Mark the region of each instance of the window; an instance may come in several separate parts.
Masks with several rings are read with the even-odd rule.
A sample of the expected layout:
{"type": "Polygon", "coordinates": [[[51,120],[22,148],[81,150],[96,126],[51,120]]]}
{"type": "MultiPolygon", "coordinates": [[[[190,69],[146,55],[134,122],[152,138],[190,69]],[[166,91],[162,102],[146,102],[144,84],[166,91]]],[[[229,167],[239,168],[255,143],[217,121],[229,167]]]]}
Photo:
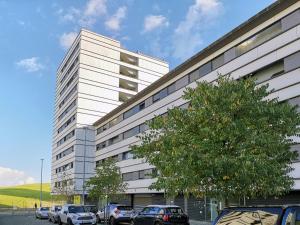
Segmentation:
{"type": "Polygon", "coordinates": [[[138,58],[134,56],[121,52],[120,55],[120,61],[130,64],[138,66],[138,58]]]}
{"type": "Polygon", "coordinates": [[[121,121],[123,120],[123,115],[122,114],[112,120],[108,123],[109,125],[109,127],[111,127],[117,124],[121,121]]]}
{"type": "Polygon", "coordinates": [[[56,160],[57,160],[64,157],[65,156],[71,154],[73,151],[74,153],[74,146],[72,146],[68,148],[62,152],[57,155],[56,156],[56,160]]]}
{"type": "Polygon", "coordinates": [[[198,69],[194,71],[189,74],[189,81],[192,82],[193,82],[199,79],[200,78],[199,69],[198,69]]]}
{"type": "Polygon", "coordinates": [[[221,54],[221,55],[212,60],[212,70],[214,70],[218,68],[224,64],[224,54],[221,54]]]}
{"type": "Polygon", "coordinates": [[[176,90],[178,90],[188,85],[189,81],[189,79],[188,75],[186,76],[185,76],[176,81],[175,84],[176,90]]]}
{"type": "Polygon", "coordinates": [[[120,135],[115,136],[112,138],[108,140],[109,144],[110,145],[114,144],[122,140],[123,140],[123,134],[118,134],[120,135]]]}
{"type": "Polygon", "coordinates": [[[283,60],[280,60],[276,62],[269,65],[268,66],[261,69],[249,75],[256,79],[256,83],[258,84],[266,81],[270,79],[280,75],[284,73],[284,65],[283,60]]]}
{"type": "Polygon", "coordinates": [[[78,70],[77,70],[65,85],[60,92],[60,96],[63,94],[72,83],[74,81],[78,74],[78,70]]]}
{"type": "Polygon", "coordinates": [[[59,121],[67,114],[68,114],[68,113],[76,104],[76,100],[74,100],[60,115],[58,118],[58,122],[59,121]]]}
{"type": "Polygon", "coordinates": [[[124,160],[133,159],[134,155],[133,155],[132,151],[130,151],[122,153],[122,160],[124,160]]]}
{"type": "Polygon", "coordinates": [[[212,64],[213,63],[209,62],[203,65],[199,68],[199,73],[200,77],[201,77],[211,72],[212,70],[212,64]]]}
{"type": "Polygon", "coordinates": [[[123,79],[119,79],[119,87],[124,89],[133,91],[137,92],[138,90],[138,84],[135,82],[130,81],[123,79]]]}
{"type": "Polygon", "coordinates": [[[120,73],[121,75],[133,78],[138,79],[138,71],[134,69],[130,68],[120,65],[120,73]]]}
{"type": "Polygon", "coordinates": [[[175,82],[173,83],[167,87],[168,91],[168,94],[170,94],[176,91],[176,87],[175,82]]]}
{"type": "Polygon", "coordinates": [[[119,92],[119,101],[121,102],[125,102],[129,100],[130,98],[134,96],[134,95],[122,92],[119,92]]]}
{"type": "Polygon", "coordinates": [[[67,72],[65,73],[60,82],[62,84],[66,79],[73,69],[79,60],[79,57],[76,57],[74,61],[70,67],[69,68],[67,72]]]}
{"type": "Polygon", "coordinates": [[[162,99],[168,95],[167,88],[164,89],[154,95],[153,96],[153,102],[154,102],[158,101],[162,99]]]}
{"type": "Polygon", "coordinates": [[[246,40],[240,44],[236,47],[237,52],[237,56],[239,56],[246,52],[263,43],[269,40],[280,33],[281,33],[282,29],[281,21],[279,21],[267,28],[250,38],[246,40]]]}
{"type": "Polygon", "coordinates": [[[61,73],[63,73],[70,61],[74,55],[76,51],[77,51],[79,47],[79,43],[78,43],[68,58],[68,59],[61,70],[61,73]]]}
{"type": "Polygon", "coordinates": [[[57,142],[57,147],[61,145],[65,142],[71,138],[75,135],[75,130],[74,130],[69,133],[64,137],[57,142]]]}
{"type": "Polygon", "coordinates": [[[140,133],[142,133],[150,128],[149,127],[146,123],[144,123],[140,125],[140,133]]]}
{"type": "Polygon", "coordinates": [[[129,130],[128,129],[125,133],[124,131],[124,139],[129,138],[138,134],[139,132],[139,126],[137,126],[133,128],[129,130]]]}
{"type": "Polygon", "coordinates": [[[105,141],[103,142],[102,142],[96,145],[96,151],[100,150],[106,147],[106,141],[105,141]]]}
{"type": "Polygon", "coordinates": [[[61,132],[73,122],[76,118],[75,114],[65,122],[57,131],[57,133],[60,133],[61,132]]]}
{"type": "Polygon", "coordinates": [[[61,108],[65,103],[72,95],[72,94],[76,92],[77,88],[77,85],[75,85],[65,97],[59,105],[59,108],[61,108]]]}

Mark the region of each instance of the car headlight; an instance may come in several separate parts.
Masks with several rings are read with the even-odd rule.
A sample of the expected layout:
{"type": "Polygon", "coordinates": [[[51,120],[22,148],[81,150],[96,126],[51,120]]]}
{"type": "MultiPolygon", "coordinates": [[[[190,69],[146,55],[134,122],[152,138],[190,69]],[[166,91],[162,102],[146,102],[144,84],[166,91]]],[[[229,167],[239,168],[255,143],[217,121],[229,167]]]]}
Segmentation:
{"type": "Polygon", "coordinates": [[[74,220],[78,219],[77,218],[77,216],[75,215],[71,215],[71,219],[74,220]]]}

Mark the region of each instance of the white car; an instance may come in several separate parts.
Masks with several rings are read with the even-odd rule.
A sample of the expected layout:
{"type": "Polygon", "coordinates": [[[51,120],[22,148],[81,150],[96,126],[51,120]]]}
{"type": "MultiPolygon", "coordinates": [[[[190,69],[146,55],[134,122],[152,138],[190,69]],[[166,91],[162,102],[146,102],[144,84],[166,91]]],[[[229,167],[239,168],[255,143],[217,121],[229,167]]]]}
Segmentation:
{"type": "Polygon", "coordinates": [[[87,212],[86,211],[83,205],[66,204],[68,205],[64,205],[58,215],[58,224],[60,225],[64,224],[73,225],[85,224],[86,225],[95,225],[96,223],[96,217],[93,213],[87,212]]]}
{"type": "Polygon", "coordinates": [[[35,213],[35,217],[37,218],[44,219],[48,219],[49,207],[41,207],[37,209],[35,213]]]}
{"type": "Polygon", "coordinates": [[[100,223],[101,221],[105,221],[105,216],[106,218],[106,219],[109,223],[109,225],[115,225],[121,223],[125,223],[127,224],[131,222],[131,219],[134,213],[133,208],[130,206],[119,204],[114,203],[110,203],[105,207],[103,209],[99,210],[96,216],[97,216],[97,222],[100,223]]]}

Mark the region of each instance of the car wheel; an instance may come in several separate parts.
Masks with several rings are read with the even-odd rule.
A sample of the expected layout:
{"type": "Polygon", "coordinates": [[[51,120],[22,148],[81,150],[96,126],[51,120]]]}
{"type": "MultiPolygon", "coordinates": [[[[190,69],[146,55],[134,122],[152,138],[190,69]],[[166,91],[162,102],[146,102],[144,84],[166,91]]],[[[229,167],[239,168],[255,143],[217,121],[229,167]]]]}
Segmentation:
{"type": "Polygon", "coordinates": [[[134,225],[134,221],[132,219],[130,222],[130,225],[134,225]]]}
{"type": "Polygon", "coordinates": [[[69,220],[68,218],[67,223],[69,225],[73,225],[73,224],[70,218],[69,220]]]}
{"type": "Polygon", "coordinates": [[[100,216],[96,215],[96,223],[100,223],[101,222],[99,217],[100,216]]]}
{"type": "Polygon", "coordinates": [[[109,225],[115,225],[115,221],[114,217],[111,217],[109,221],[109,225]]]}
{"type": "Polygon", "coordinates": [[[62,221],[61,220],[59,216],[58,219],[58,223],[59,225],[63,225],[62,221]]]}

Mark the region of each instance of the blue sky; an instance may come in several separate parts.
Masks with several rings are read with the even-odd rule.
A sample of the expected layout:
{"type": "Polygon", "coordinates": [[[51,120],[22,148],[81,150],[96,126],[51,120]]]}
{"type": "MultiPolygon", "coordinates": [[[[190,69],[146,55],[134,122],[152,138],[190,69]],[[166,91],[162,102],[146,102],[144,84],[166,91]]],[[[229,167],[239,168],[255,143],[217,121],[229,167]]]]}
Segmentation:
{"type": "Polygon", "coordinates": [[[273,2],[275,0],[122,0],[60,0],[44,1],[32,0],[28,1],[16,0],[0,0],[0,66],[1,70],[0,107],[0,185],[11,185],[26,182],[39,182],[40,158],[45,158],[44,176],[46,181],[50,181],[51,155],[51,138],[53,122],[53,113],[56,69],[80,28],[83,27],[104,35],[120,40],[123,46],[133,51],[139,50],[144,53],[162,58],[170,63],[170,68],[173,68],[195,53],[199,51],[273,2]]]}

